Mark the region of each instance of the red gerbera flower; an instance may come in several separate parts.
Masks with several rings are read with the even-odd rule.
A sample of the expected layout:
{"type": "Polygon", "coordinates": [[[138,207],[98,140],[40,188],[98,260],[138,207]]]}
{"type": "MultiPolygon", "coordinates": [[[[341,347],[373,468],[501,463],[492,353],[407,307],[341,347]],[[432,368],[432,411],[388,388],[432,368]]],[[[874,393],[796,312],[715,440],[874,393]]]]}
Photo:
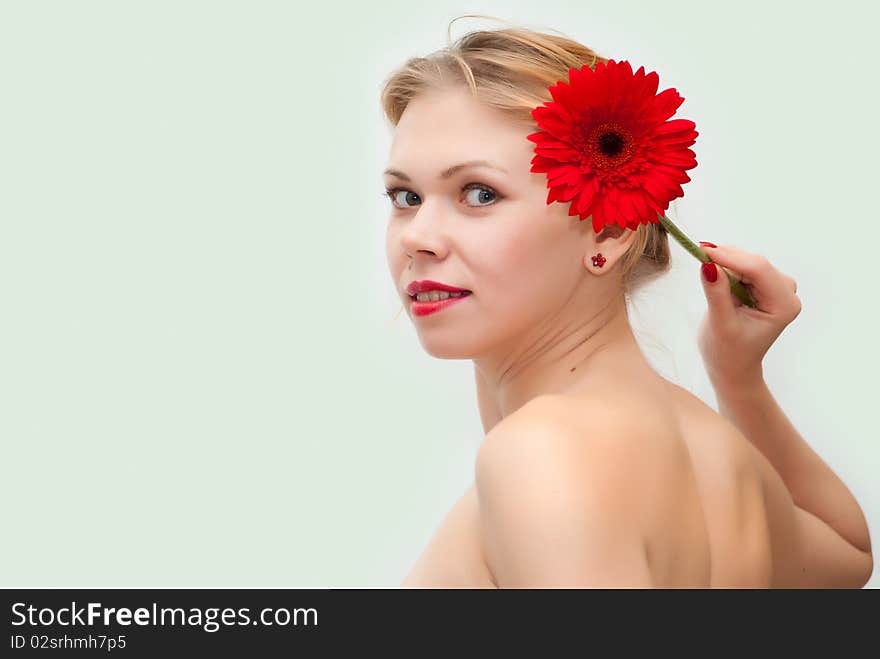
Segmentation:
{"type": "Polygon", "coordinates": [[[609,60],[606,64],[601,62],[592,70],[587,64],[580,69],[569,69],[569,82],[561,81],[548,88],[554,100],[534,109],[532,115],[541,131],[528,135],[527,139],[536,143],[531,172],[546,173],[549,191],[546,203],[571,201],[569,215],[580,215],[581,221],[592,215],[593,230],[598,234],[604,226],[615,223],[633,229],[649,222],[658,222],[672,199],[683,195],[681,184],[691,180],[685,171],[697,165],[694,152],[690,148],[697,136],[694,122],[684,119],[668,120],[684,100],[673,87],[656,95],[659,79],[657,72],[646,74],[643,66],[633,73],[629,62],[609,60]]]}

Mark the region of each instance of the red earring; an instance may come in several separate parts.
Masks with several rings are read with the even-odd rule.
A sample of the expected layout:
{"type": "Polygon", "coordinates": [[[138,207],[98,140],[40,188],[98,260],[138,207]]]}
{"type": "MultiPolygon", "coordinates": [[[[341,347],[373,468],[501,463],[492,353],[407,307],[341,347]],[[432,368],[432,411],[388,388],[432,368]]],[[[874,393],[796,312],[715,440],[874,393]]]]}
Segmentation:
{"type": "Polygon", "coordinates": [[[607,260],[601,253],[596,254],[598,255],[592,257],[593,265],[602,268],[607,260]]]}

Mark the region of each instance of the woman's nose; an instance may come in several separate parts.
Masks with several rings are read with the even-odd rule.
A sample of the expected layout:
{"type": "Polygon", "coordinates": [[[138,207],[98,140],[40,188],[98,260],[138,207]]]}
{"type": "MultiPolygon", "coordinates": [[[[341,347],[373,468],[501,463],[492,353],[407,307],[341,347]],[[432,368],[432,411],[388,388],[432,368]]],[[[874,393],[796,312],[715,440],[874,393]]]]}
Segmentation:
{"type": "Polygon", "coordinates": [[[437,255],[442,251],[446,239],[443,233],[445,230],[441,215],[436,208],[432,209],[424,204],[410,219],[406,221],[400,235],[400,241],[405,252],[412,257],[418,253],[427,253],[437,255]]]}

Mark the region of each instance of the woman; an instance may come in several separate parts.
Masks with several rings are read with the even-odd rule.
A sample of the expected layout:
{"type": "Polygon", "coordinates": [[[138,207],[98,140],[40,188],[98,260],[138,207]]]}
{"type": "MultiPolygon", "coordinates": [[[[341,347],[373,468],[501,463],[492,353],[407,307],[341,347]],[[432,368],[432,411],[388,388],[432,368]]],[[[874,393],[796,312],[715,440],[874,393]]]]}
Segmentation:
{"type": "Polygon", "coordinates": [[[641,225],[636,231],[609,225],[596,235],[589,222],[576,222],[562,203],[546,204],[546,176],[529,172],[534,146],[525,136],[536,129],[529,110],[550,99],[546,86],[564,78],[568,70],[607,59],[566,38],[517,29],[471,32],[447,50],[411,60],[387,80],[382,96],[384,111],[395,129],[385,184],[391,204],[386,243],[389,268],[424,348],[438,358],[474,360],[481,421],[487,434],[477,455],[474,483],[455,504],[401,585],[426,587],[862,587],[873,568],[869,534],[861,509],[846,487],[802,439],[775,402],[762,378],[761,357],[800,310],[795,282],[761,257],[730,246],[705,247],[711,258],[749,286],[758,308],[744,307],[730,291],[726,273],[709,264],[703,279],[709,310],[699,332],[699,345],[723,415],[655,372],[640,351],[627,318],[626,296],[669,268],[669,241],[661,224],[641,225]],[[441,302],[437,290],[461,291],[441,302]]]}

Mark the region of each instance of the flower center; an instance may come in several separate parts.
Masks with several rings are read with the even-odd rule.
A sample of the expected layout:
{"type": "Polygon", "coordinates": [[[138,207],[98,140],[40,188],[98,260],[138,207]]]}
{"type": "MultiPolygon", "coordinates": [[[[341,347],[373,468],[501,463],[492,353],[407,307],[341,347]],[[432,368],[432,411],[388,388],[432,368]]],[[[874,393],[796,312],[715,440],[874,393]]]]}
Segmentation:
{"type": "Polygon", "coordinates": [[[622,151],[624,144],[624,139],[617,132],[608,132],[603,134],[599,138],[599,148],[601,152],[607,156],[612,157],[616,156],[622,151]]]}
{"type": "Polygon", "coordinates": [[[603,122],[590,129],[585,141],[593,165],[604,170],[614,170],[633,158],[635,154],[632,135],[629,130],[616,122],[603,122]]]}

